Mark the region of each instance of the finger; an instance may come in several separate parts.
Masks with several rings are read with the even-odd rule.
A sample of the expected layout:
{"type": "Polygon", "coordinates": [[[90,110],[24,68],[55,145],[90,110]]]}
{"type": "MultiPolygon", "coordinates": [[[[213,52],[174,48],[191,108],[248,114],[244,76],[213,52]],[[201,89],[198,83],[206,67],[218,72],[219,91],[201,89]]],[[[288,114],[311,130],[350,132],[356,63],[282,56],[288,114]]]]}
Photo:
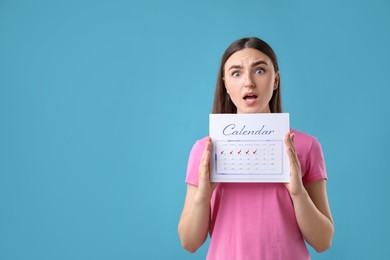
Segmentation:
{"type": "Polygon", "coordinates": [[[209,151],[205,149],[202,156],[201,165],[201,169],[203,173],[207,170],[209,163],[210,153],[209,151]]]}
{"type": "Polygon", "coordinates": [[[293,152],[295,149],[293,137],[295,135],[291,133],[287,133],[285,137],[285,142],[287,147],[292,149],[293,152]]]}
{"type": "Polygon", "coordinates": [[[291,140],[291,134],[289,133],[287,133],[285,137],[285,139],[286,151],[288,152],[289,158],[290,156],[292,160],[293,150],[293,144],[291,140]]]}
{"type": "Polygon", "coordinates": [[[287,133],[286,134],[284,138],[284,142],[287,148],[290,144],[289,139],[289,137],[290,133],[289,132],[287,133]]]}
{"type": "Polygon", "coordinates": [[[205,161],[206,153],[207,150],[205,149],[202,154],[201,160],[200,163],[200,168],[203,167],[204,161],[205,161]]]}
{"type": "Polygon", "coordinates": [[[202,155],[201,161],[203,162],[205,160],[206,152],[209,151],[210,151],[211,143],[209,136],[206,141],[205,147],[202,155]]]}
{"type": "Polygon", "coordinates": [[[289,133],[287,137],[287,140],[289,147],[294,147],[294,144],[292,139],[293,137],[292,138],[293,134],[291,133],[289,133]]]}
{"type": "Polygon", "coordinates": [[[199,173],[200,177],[205,179],[209,179],[209,172],[210,154],[211,154],[210,150],[211,142],[209,141],[207,141],[202,156],[199,169],[199,173]]]}
{"type": "Polygon", "coordinates": [[[292,149],[291,147],[287,147],[286,151],[287,150],[288,157],[290,162],[290,165],[292,168],[295,164],[296,166],[296,163],[293,152],[292,153],[292,149]]]}
{"type": "Polygon", "coordinates": [[[290,136],[290,141],[292,149],[293,147],[293,152],[296,153],[295,144],[295,135],[292,133],[290,136]]]}
{"type": "Polygon", "coordinates": [[[213,147],[213,143],[211,137],[208,137],[208,140],[210,144],[210,151],[213,147]]]}
{"type": "Polygon", "coordinates": [[[289,136],[288,141],[289,139],[290,148],[293,158],[293,159],[296,164],[299,164],[299,160],[297,154],[297,152],[295,146],[295,134],[293,133],[292,132],[289,136]]]}

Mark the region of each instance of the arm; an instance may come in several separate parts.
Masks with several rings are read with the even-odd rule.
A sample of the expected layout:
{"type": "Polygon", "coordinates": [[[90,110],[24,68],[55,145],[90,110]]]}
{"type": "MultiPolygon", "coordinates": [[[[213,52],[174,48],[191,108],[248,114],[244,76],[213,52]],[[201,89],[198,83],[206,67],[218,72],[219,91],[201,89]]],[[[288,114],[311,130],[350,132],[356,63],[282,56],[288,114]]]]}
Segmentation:
{"type": "Polygon", "coordinates": [[[298,224],[305,240],[318,252],[322,252],[330,248],[334,231],[333,221],[330,210],[326,190],[326,180],[321,180],[308,184],[305,188],[302,183],[300,164],[294,146],[294,138],[293,134],[288,134],[285,141],[290,162],[291,179],[289,183],[285,184],[290,193],[294,206],[294,208],[298,224]]]}
{"type": "Polygon", "coordinates": [[[209,164],[211,149],[211,141],[210,137],[207,141],[199,167],[199,180],[198,187],[188,184],[187,187],[187,192],[184,206],[178,227],[178,231],[182,246],[187,250],[194,253],[206,240],[210,224],[210,201],[212,193],[216,185],[210,182],[210,177],[209,164]]]}
{"type": "Polygon", "coordinates": [[[321,180],[309,184],[303,192],[299,194],[291,196],[293,203],[298,224],[305,239],[317,252],[322,252],[330,248],[334,231],[333,221],[331,216],[326,193],[326,180],[321,180]]]}

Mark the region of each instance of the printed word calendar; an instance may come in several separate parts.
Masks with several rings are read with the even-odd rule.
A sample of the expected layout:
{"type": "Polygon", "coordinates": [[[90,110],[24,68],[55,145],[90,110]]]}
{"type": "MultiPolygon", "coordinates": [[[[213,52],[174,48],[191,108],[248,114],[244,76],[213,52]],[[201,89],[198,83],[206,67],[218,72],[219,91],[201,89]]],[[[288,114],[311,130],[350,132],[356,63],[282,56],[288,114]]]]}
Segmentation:
{"type": "Polygon", "coordinates": [[[289,130],[289,114],[285,113],[277,114],[210,114],[210,136],[213,142],[213,155],[210,162],[211,178],[213,182],[289,182],[289,164],[284,144],[284,136],[289,130]]]}

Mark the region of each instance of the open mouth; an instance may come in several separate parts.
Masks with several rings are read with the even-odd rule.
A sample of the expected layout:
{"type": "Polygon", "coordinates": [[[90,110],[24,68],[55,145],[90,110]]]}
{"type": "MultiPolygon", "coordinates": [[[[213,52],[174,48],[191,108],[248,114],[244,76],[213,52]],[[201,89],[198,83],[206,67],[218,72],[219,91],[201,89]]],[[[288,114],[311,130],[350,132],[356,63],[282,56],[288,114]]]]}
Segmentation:
{"type": "Polygon", "coordinates": [[[259,97],[257,95],[253,94],[248,94],[244,95],[243,99],[246,100],[255,100],[259,97]]]}

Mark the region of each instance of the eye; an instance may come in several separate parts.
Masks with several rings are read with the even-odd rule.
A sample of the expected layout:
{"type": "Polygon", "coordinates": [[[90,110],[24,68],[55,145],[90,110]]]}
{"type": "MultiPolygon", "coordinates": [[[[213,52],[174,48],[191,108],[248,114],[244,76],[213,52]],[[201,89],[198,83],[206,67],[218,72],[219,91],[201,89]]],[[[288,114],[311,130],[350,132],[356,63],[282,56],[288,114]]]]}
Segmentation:
{"type": "Polygon", "coordinates": [[[231,75],[235,78],[239,77],[240,75],[241,74],[237,71],[234,71],[231,75]]]}
{"type": "Polygon", "coordinates": [[[261,75],[265,73],[265,70],[261,68],[257,68],[255,72],[256,74],[261,75]]]}

